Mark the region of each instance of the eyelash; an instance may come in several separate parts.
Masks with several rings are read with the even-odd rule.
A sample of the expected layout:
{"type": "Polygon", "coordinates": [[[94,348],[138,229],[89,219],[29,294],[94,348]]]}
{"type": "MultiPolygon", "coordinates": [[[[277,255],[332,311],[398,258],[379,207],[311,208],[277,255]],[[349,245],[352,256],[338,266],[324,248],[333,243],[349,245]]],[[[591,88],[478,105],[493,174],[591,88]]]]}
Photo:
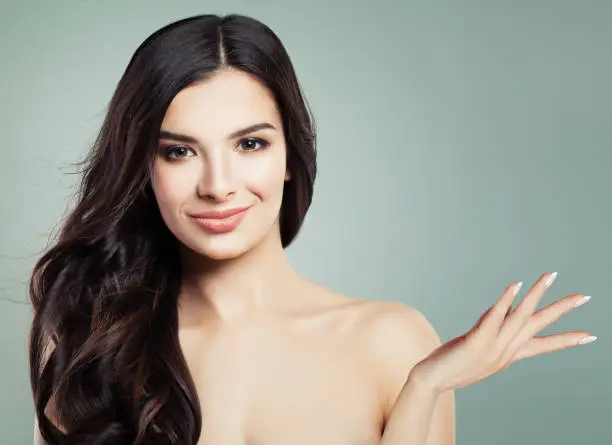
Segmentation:
{"type": "MultiPolygon", "coordinates": [[[[246,138],[239,141],[238,145],[248,141],[253,141],[260,144],[260,148],[253,149],[247,150],[242,151],[249,152],[254,152],[261,151],[267,148],[271,144],[265,140],[258,138],[246,138]]],[[[182,145],[174,145],[170,146],[164,147],[164,152],[167,158],[172,160],[176,160],[177,158],[171,156],[171,153],[176,149],[181,148],[185,148],[191,150],[189,147],[182,145]]]]}

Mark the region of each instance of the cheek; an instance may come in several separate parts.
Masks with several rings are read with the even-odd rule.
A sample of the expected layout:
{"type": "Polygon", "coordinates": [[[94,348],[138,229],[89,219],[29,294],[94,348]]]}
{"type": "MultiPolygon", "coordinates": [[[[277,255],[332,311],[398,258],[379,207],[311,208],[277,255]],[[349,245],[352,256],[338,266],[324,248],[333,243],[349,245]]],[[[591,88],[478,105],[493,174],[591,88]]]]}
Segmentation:
{"type": "Polygon", "coordinates": [[[264,162],[255,163],[249,166],[248,176],[244,176],[248,178],[247,183],[253,192],[264,197],[273,197],[283,193],[285,178],[285,160],[281,157],[273,159],[269,159],[264,162]]]}
{"type": "Polygon", "coordinates": [[[194,179],[190,169],[183,168],[179,170],[170,166],[160,164],[154,166],[152,180],[152,187],[158,203],[163,212],[165,208],[167,210],[184,202],[191,193],[193,186],[194,179]]]}

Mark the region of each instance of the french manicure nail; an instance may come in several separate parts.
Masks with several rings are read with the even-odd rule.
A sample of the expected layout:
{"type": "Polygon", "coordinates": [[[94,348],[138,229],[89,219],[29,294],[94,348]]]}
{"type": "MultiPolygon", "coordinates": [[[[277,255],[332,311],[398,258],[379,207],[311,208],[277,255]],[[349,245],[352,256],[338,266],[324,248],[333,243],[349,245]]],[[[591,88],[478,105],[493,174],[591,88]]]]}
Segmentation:
{"type": "Polygon", "coordinates": [[[522,281],[515,285],[514,294],[514,296],[518,295],[523,285],[523,283],[522,281]]]}
{"type": "Polygon", "coordinates": [[[545,283],[546,287],[550,287],[555,280],[557,276],[557,272],[554,272],[545,283]]]}
{"type": "Polygon", "coordinates": [[[595,336],[589,336],[582,339],[577,343],[580,345],[581,345],[593,342],[598,338],[595,336]]]}
{"type": "Polygon", "coordinates": [[[583,298],[576,302],[574,307],[578,307],[584,304],[590,300],[591,298],[591,296],[583,296],[583,298]]]}

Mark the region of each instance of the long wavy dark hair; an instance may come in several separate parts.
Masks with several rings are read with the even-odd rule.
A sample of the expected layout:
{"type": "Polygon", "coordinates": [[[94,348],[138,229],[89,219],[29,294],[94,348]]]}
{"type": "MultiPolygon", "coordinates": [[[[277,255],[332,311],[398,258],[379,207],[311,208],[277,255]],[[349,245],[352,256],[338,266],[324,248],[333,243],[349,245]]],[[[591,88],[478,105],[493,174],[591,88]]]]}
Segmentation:
{"type": "Polygon", "coordinates": [[[34,311],[29,340],[30,380],[40,432],[49,444],[125,445],[150,444],[194,445],[203,433],[199,400],[178,341],[178,316],[177,299],[182,277],[178,242],[163,222],[149,181],[163,114],[176,94],[193,83],[204,81],[228,66],[250,74],[264,84],[273,95],[281,115],[287,145],[287,166],[293,176],[286,183],[279,217],[282,244],[285,249],[295,239],[311,202],[316,171],[315,124],[288,55],[277,35],[263,23],[245,16],[235,15],[201,15],[182,19],[157,30],[137,48],[116,88],[96,140],[82,163],[82,178],[73,211],[65,218],[57,238],[36,263],[28,286],[34,311]],[[48,404],[52,409],[51,419],[45,413],[48,404]]]}

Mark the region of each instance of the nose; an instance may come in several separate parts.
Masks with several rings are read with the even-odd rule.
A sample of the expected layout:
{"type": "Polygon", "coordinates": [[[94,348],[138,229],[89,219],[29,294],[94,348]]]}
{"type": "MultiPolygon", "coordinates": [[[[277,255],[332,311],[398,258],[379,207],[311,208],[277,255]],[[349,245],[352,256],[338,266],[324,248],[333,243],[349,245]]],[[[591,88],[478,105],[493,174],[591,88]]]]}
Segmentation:
{"type": "Polygon", "coordinates": [[[210,155],[206,160],[202,177],[198,184],[198,196],[204,199],[221,202],[225,201],[233,196],[236,192],[236,180],[233,167],[231,160],[231,156],[225,156],[222,154],[210,155]]]}

